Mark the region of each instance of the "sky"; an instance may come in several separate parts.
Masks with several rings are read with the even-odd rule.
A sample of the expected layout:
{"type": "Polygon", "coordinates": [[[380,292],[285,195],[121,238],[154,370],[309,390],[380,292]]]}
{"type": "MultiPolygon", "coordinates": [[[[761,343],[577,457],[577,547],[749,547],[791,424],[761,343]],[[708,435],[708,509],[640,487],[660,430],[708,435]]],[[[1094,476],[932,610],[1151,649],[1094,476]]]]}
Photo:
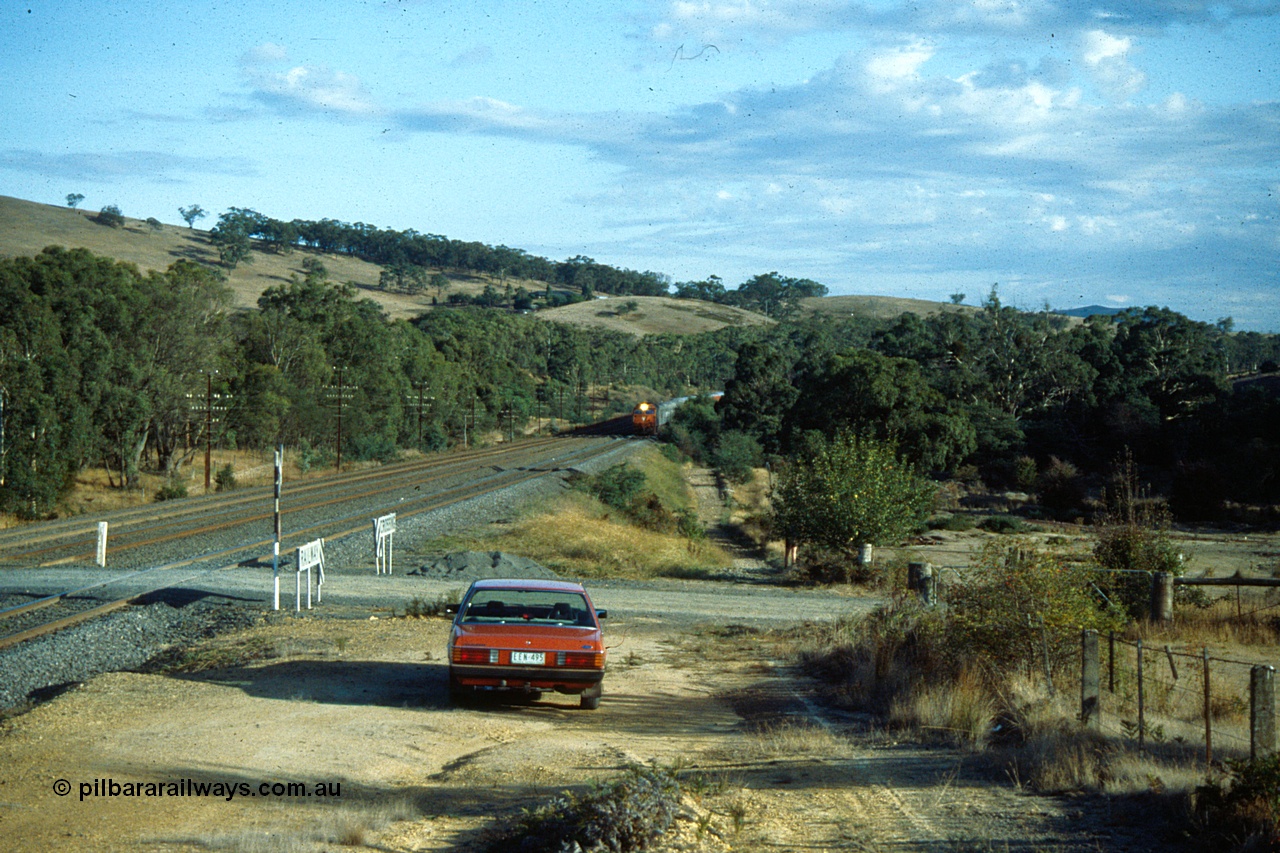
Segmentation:
{"type": "Polygon", "coordinates": [[[979,304],[995,289],[1002,303],[1028,309],[1159,305],[1211,324],[1230,316],[1236,330],[1280,331],[1280,0],[610,0],[361,0],[292,2],[0,0],[0,194],[58,205],[77,192],[88,210],[115,203],[128,216],[181,224],[178,208],[197,203],[212,215],[240,206],[283,220],[330,218],[519,248],[557,261],[582,254],[614,266],[663,273],[676,282],[719,276],[729,288],[766,271],[819,281],[834,294],[874,294],[979,304]]]}

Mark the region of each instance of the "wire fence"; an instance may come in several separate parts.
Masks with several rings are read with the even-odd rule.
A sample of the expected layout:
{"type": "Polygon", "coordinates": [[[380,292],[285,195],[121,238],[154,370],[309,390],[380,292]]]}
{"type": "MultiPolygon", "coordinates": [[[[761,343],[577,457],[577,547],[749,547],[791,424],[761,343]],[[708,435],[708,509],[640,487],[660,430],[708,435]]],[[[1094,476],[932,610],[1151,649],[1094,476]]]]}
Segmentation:
{"type": "MultiPolygon", "coordinates": [[[[1217,656],[1204,647],[1126,639],[1113,633],[1100,637],[1093,631],[1082,631],[1079,660],[1080,720],[1109,736],[1134,742],[1139,750],[1181,753],[1188,758],[1199,756],[1207,766],[1224,759],[1267,756],[1277,749],[1275,669],[1272,665],[1217,656]]],[[[908,585],[926,604],[947,606],[949,581],[963,582],[967,567],[913,563],[908,566],[908,585]]],[[[1237,576],[1229,579],[1206,579],[1199,582],[1236,586],[1237,619],[1280,606],[1269,604],[1243,612],[1238,586],[1264,584],[1237,576]]],[[[1047,639],[1044,644],[1044,676],[1052,693],[1054,681],[1047,639]]],[[[1172,585],[1162,590],[1152,576],[1152,600],[1167,598],[1172,611],[1172,585]]]]}
{"type": "Polygon", "coordinates": [[[1198,650],[1121,638],[1113,634],[1101,639],[1091,632],[1083,632],[1081,646],[1081,720],[1109,735],[1135,741],[1140,751],[1162,746],[1187,747],[1201,753],[1207,766],[1220,758],[1270,755],[1276,749],[1274,670],[1272,666],[1214,656],[1205,647],[1198,650]]]}

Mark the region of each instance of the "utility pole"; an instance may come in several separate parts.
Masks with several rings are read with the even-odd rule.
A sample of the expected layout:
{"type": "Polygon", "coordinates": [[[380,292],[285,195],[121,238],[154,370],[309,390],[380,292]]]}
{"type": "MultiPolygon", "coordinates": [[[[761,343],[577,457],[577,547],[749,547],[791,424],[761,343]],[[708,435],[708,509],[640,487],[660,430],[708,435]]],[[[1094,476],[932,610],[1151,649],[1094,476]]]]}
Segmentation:
{"type": "Polygon", "coordinates": [[[341,365],[335,368],[338,372],[337,411],[337,436],[336,459],[336,471],[341,473],[342,445],[343,436],[342,433],[342,416],[344,391],[343,376],[344,369],[341,365]]]}
{"type": "Polygon", "coordinates": [[[423,416],[424,390],[430,390],[430,386],[423,382],[419,382],[413,384],[418,392],[417,409],[418,430],[417,444],[420,451],[423,445],[423,416]]]}
{"type": "Polygon", "coordinates": [[[205,427],[206,433],[204,467],[204,489],[206,494],[210,491],[211,483],[211,455],[212,433],[212,376],[218,372],[216,369],[209,371],[200,371],[206,375],[206,398],[205,427]]]}

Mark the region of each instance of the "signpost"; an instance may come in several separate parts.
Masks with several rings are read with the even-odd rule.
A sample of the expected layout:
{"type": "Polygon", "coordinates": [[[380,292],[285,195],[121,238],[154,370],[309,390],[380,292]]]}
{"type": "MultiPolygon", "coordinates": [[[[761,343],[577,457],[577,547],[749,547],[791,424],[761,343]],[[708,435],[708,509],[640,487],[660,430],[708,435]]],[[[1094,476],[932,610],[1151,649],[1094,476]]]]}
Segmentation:
{"type": "Polygon", "coordinates": [[[392,574],[393,539],[396,528],[396,516],[394,512],[377,518],[373,520],[373,528],[375,543],[375,574],[392,574]]]}

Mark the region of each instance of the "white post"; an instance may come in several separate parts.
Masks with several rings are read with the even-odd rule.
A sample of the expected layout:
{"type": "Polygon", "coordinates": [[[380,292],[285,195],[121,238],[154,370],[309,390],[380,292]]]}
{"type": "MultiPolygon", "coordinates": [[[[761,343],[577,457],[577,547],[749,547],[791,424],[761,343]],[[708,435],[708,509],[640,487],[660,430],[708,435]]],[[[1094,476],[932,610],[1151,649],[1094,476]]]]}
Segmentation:
{"type": "Polygon", "coordinates": [[[108,522],[99,522],[98,527],[96,555],[96,562],[99,567],[105,567],[106,563],[106,557],[108,526],[108,522]]]}
{"type": "Polygon", "coordinates": [[[299,546],[297,550],[296,591],[296,610],[301,610],[301,580],[303,571],[307,572],[307,610],[312,609],[311,594],[311,567],[318,568],[317,602],[322,601],[322,589],[324,582],[324,575],[323,538],[299,546]]]}
{"type": "Polygon", "coordinates": [[[393,538],[396,527],[396,517],[394,513],[373,519],[373,525],[375,544],[375,574],[381,574],[384,570],[388,575],[392,574],[392,564],[393,538]]]}

